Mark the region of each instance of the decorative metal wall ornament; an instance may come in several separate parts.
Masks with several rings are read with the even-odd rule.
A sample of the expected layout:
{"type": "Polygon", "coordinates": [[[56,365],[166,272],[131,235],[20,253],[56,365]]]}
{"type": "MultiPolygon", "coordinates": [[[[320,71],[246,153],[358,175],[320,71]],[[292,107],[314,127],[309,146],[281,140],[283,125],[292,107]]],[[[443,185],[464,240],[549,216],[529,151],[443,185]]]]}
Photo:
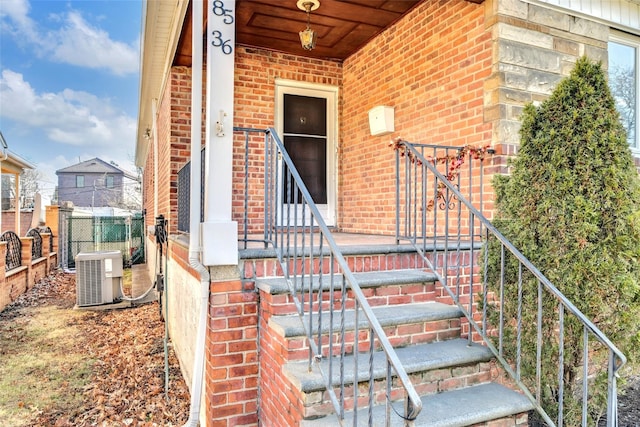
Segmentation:
{"type": "Polygon", "coordinates": [[[298,0],[297,5],[298,8],[305,11],[307,15],[307,24],[306,29],[299,32],[300,39],[302,47],[306,50],[310,50],[314,49],[316,44],[317,38],[317,33],[310,28],[310,12],[318,9],[320,5],[319,0],[298,0]]]}
{"type": "MultiPolygon", "coordinates": [[[[426,160],[436,166],[439,164],[445,165],[445,170],[443,174],[447,180],[451,182],[456,188],[460,189],[460,183],[457,182],[460,174],[460,169],[466,160],[478,160],[483,161],[487,154],[494,154],[495,150],[488,145],[479,147],[474,147],[470,145],[458,147],[439,147],[448,151],[444,156],[425,156],[426,160]],[[455,154],[448,154],[449,149],[455,150],[455,154]]],[[[435,195],[433,199],[429,200],[426,207],[427,211],[432,211],[436,206],[441,210],[454,209],[458,201],[458,197],[448,191],[446,185],[442,182],[437,182],[435,190],[435,195]]],[[[422,163],[407,147],[404,140],[400,137],[396,137],[390,141],[389,146],[398,151],[401,157],[407,156],[411,163],[420,166],[422,163]]]]}

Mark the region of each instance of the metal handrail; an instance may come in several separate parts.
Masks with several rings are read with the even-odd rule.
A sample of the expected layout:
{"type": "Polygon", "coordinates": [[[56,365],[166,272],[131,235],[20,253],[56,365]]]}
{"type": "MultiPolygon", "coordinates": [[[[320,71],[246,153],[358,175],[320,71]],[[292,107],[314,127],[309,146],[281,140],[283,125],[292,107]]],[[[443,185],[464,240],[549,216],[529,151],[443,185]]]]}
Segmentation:
{"type": "MultiPolygon", "coordinates": [[[[353,305],[355,312],[355,331],[352,345],[354,356],[363,347],[368,346],[369,373],[368,422],[372,426],[374,399],[373,353],[376,345],[384,352],[386,360],[386,425],[390,425],[392,410],[408,424],[417,417],[422,407],[420,397],[411,382],[395,351],[340,250],[275,129],[259,130],[248,128],[233,128],[238,132],[244,132],[246,156],[248,155],[250,135],[259,132],[264,134],[264,243],[273,246],[285,277],[298,314],[304,326],[309,344],[309,369],[314,365],[322,374],[326,388],[336,413],[341,420],[345,420],[345,400],[349,398],[345,393],[345,359],[346,353],[345,324],[345,310],[348,305],[353,305]],[[406,397],[403,416],[391,405],[391,380],[394,375],[400,383],[406,397]],[[361,310],[368,325],[369,342],[358,342],[362,322],[358,319],[361,310]],[[323,341],[324,332],[322,326],[328,315],[328,342],[323,341]],[[336,394],[332,380],[339,375],[340,380],[336,394]],[[328,369],[323,370],[319,362],[324,358],[328,363],[328,369]],[[329,292],[329,302],[323,305],[323,292],[329,292]],[[340,344],[334,343],[333,335],[341,337],[340,344]],[[329,282],[329,290],[323,290],[323,282],[329,282]],[[353,301],[346,300],[349,290],[353,296],[353,301]],[[333,302],[340,300],[340,308],[335,308],[333,302]],[[334,330],[334,322],[341,325],[334,330]],[[314,296],[316,284],[318,296],[314,296]]],[[[354,368],[353,425],[357,425],[359,377],[358,360],[365,358],[354,357],[354,368]]],[[[245,244],[250,241],[247,230],[251,227],[245,215],[243,223],[245,244]]],[[[247,192],[245,187],[244,206],[248,208],[247,192]]],[[[245,172],[245,186],[249,185],[248,172],[245,172]]]]}
{"type": "MultiPolygon", "coordinates": [[[[414,186],[421,189],[406,189],[405,193],[414,195],[404,198],[409,205],[412,200],[421,200],[422,207],[426,207],[427,187],[433,186],[434,192],[431,200],[435,200],[444,191],[446,195],[444,199],[458,202],[458,213],[463,205],[469,214],[468,235],[471,245],[470,266],[473,262],[473,251],[478,238],[484,237],[486,243],[491,235],[501,244],[501,260],[503,268],[505,249],[519,262],[519,288],[521,292],[523,268],[529,271],[538,282],[538,336],[536,362],[536,390],[532,393],[520,377],[520,347],[516,356],[515,368],[503,357],[502,344],[502,323],[499,332],[500,348],[496,348],[487,332],[486,308],[483,310],[481,326],[474,318],[473,273],[470,274],[469,294],[466,307],[462,302],[460,291],[449,286],[447,255],[445,250],[443,274],[439,272],[437,260],[435,256],[430,259],[426,256],[426,245],[419,246],[420,240],[426,241],[424,224],[428,209],[422,209],[422,236],[417,236],[421,226],[416,222],[413,236],[401,236],[397,235],[397,239],[408,238],[431,267],[445,289],[462,311],[473,329],[479,334],[503,367],[533,404],[544,421],[550,426],[562,425],[563,421],[562,394],[563,355],[560,350],[558,373],[560,403],[557,424],[550,417],[540,405],[541,387],[540,381],[541,357],[542,289],[548,291],[559,303],[559,342],[563,343],[565,311],[575,316],[583,326],[584,344],[583,355],[584,359],[583,374],[585,379],[588,374],[589,332],[608,349],[609,357],[607,368],[608,375],[607,420],[607,427],[617,427],[617,389],[616,382],[617,372],[626,362],[626,357],[595,324],[591,321],[548,280],[463,194],[460,190],[460,182],[452,184],[438,168],[433,159],[427,159],[423,154],[422,149],[416,149],[413,144],[406,141],[397,141],[401,148],[396,155],[397,177],[398,184],[402,178],[400,171],[400,156],[405,155],[405,185],[410,186],[411,178],[415,176],[414,186]],[[432,183],[427,180],[425,171],[430,172],[435,177],[432,183]],[[475,233],[475,221],[479,221],[479,233],[475,233]],[[418,184],[418,176],[422,177],[418,184]],[[411,169],[416,172],[412,175],[411,169]]],[[[586,426],[588,381],[583,380],[582,426],[586,426]]],[[[442,226],[447,237],[451,221],[448,215],[451,206],[445,202],[445,218],[442,226]]],[[[486,307],[487,288],[485,269],[483,289],[483,308],[486,307]]],[[[399,183],[397,189],[397,213],[401,210],[399,183]]],[[[460,248],[460,233],[458,231],[457,249],[459,255],[460,248]]],[[[519,330],[522,328],[520,312],[517,321],[519,330]]],[[[411,211],[411,207],[407,205],[404,211],[411,211]]],[[[472,341],[472,333],[470,329],[468,337],[472,341]]],[[[437,218],[437,206],[434,214],[437,218]]],[[[485,250],[485,268],[487,264],[485,250]]],[[[418,147],[427,147],[423,144],[418,147]]]]}

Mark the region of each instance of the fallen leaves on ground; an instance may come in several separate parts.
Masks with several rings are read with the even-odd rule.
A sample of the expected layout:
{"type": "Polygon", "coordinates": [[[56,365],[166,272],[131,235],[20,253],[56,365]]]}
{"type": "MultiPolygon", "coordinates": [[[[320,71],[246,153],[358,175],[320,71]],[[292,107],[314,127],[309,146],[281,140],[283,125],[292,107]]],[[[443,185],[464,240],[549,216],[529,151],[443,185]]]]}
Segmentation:
{"type": "MultiPolygon", "coordinates": [[[[165,370],[165,326],[160,316],[157,302],[119,310],[89,311],[83,316],[75,318],[70,326],[80,329],[74,351],[83,350],[87,357],[94,360],[90,377],[82,393],[82,405],[72,410],[63,404],[45,408],[34,408],[35,417],[29,426],[168,426],[179,425],[187,421],[189,409],[189,393],[180,371],[178,361],[171,347],[167,345],[168,370],[165,370]],[[165,376],[168,372],[169,387],[165,394],[165,376]]],[[[0,322],[17,322],[32,317],[34,307],[54,306],[59,310],[72,310],[75,300],[75,278],[73,274],[59,272],[44,279],[0,313],[0,322]]]]}

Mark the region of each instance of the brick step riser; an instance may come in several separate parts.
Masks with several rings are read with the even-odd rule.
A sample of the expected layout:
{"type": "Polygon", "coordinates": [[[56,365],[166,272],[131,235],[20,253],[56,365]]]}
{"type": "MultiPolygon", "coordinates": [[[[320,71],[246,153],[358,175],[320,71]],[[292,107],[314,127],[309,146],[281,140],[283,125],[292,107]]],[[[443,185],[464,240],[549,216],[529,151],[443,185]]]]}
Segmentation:
{"type": "MultiPolygon", "coordinates": [[[[392,306],[412,303],[435,302],[440,302],[451,305],[452,300],[443,288],[433,283],[414,283],[416,284],[386,285],[374,287],[364,287],[362,291],[371,307],[392,306]]],[[[296,292],[296,296],[299,302],[305,301],[303,305],[305,312],[309,312],[309,298],[311,298],[314,314],[319,311],[318,302],[321,297],[323,313],[328,313],[332,305],[334,311],[340,311],[343,305],[341,287],[336,287],[332,293],[326,289],[321,292],[314,292],[309,295],[308,289],[296,292]]],[[[263,293],[261,297],[265,303],[265,310],[272,315],[291,315],[296,314],[296,305],[291,294],[270,295],[263,293]]],[[[347,291],[344,305],[346,310],[353,310],[355,306],[355,298],[352,291],[347,291]]]]}
{"type": "MultiPolygon", "coordinates": [[[[409,374],[409,378],[419,395],[424,396],[458,389],[484,383],[490,382],[494,376],[498,375],[494,365],[488,362],[483,362],[463,366],[451,367],[409,374]]],[[[300,394],[299,398],[304,408],[304,418],[310,419],[333,414],[334,410],[327,391],[316,391],[305,393],[301,391],[295,391],[300,394]]],[[[391,388],[391,401],[395,402],[394,407],[402,414],[403,402],[405,397],[404,390],[400,385],[398,380],[394,377],[391,388]]],[[[387,391],[386,379],[374,380],[374,405],[386,405],[387,391]]],[[[369,407],[369,392],[370,384],[368,380],[358,382],[358,409],[369,407]]],[[[351,412],[354,408],[355,397],[353,384],[347,384],[344,389],[345,410],[351,412]]],[[[341,391],[337,386],[334,390],[339,398],[341,391]]],[[[345,367],[345,371],[354,368],[350,366],[345,367]]]]}
{"type": "MultiPolygon", "coordinates": [[[[429,265],[416,253],[388,253],[390,254],[364,255],[349,255],[344,258],[352,273],[414,269],[428,269],[429,265]]],[[[283,276],[282,268],[276,258],[257,258],[241,260],[240,269],[243,280],[250,280],[258,278],[279,277],[283,276]]],[[[289,272],[307,276],[311,273],[327,275],[331,273],[331,258],[327,256],[319,257],[292,260],[288,265],[289,272]]],[[[453,266],[462,265],[468,267],[471,259],[469,250],[458,252],[448,252],[446,256],[442,251],[436,254],[437,263],[435,265],[440,267],[444,265],[453,266]]],[[[338,264],[334,259],[333,271],[336,275],[340,270],[338,264]]],[[[426,257],[433,262],[434,254],[429,252],[426,257]]]]}
{"type": "MultiPolygon", "coordinates": [[[[383,328],[390,343],[395,348],[412,345],[443,341],[460,337],[461,329],[461,319],[454,318],[393,326],[383,328]]],[[[284,362],[307,360],[309,352],[307,336],[288,337],[272,334],[272,345],[277,345],[284,362]]],[[[346,355],[352,355],[355,347],[355,331],[349,330],[342,334],[334,330],[331,340],[328,333],[322,334],[322,357],[339,356],[342,352],[342,345],[344,342],[344,351],[346,355]]],[[[369,352],[370,340],[370,334],[368,329],[360,329],[358,335],[358,348],[360,353],[369,352]]],[[[374,351],[380,351],[381,347],[377,338],[374,338],[374,351]]],[[[318,343],[316,334],[314,334],[316,344],[318,343]]]]}
{"type": "MultiPolygon", "coordinates": [[[[446,290],[438,283],[427,282],[429,283],[419,283],[396,285],[382,285],[374,287],[363,287],[362,291],[370,307],[395,306],[413,303],[436,302],[444,304],[453,305],[453,300],[446,290]]],[[[296,297],[303,305],[305,313],[309,313],[309,299],[311,297],[313,312],[317,314],[319,310],[318,302],[321,297],[322,304],[322,312],[328,314],[331,306],[335,312],[339,312],[343,305],[341,288],[336,287],[332,294],[330,290],[326,289],[321,292],[313,291],[310,296],[308,288],[303,290],[297,289],[296,297]]],[[[292,294],[277,294],[273,295],[262,292],[263,310],[267,315],[293,315],[298,312],[292,294]]],[[[469,284],[461,284],[458,288],[461,294],[459,301],[468,310],[469,294],[469,284]]],[[[355,297],[351,291],[347,291],[344,309],[351,310],[355,308],[355,297]]],[[[478,296],[482,291],[482,284],[474,283],[473,290],[476,300],[473,308],[474,314],[478,312],[478,296]]]]}

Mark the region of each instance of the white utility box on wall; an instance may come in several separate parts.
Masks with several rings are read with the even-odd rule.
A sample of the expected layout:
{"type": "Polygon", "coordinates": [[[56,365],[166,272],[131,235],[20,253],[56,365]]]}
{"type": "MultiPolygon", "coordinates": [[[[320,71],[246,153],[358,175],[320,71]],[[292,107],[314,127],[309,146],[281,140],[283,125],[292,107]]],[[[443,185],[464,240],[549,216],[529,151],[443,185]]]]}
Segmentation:
{"type": "Polygon", "coordinates": [[[394,107],[388,106],[377,106],[369,110],[369,120],[371,135],[374,136],[378,136],[388,134],[394,132],[394,107]]]}

